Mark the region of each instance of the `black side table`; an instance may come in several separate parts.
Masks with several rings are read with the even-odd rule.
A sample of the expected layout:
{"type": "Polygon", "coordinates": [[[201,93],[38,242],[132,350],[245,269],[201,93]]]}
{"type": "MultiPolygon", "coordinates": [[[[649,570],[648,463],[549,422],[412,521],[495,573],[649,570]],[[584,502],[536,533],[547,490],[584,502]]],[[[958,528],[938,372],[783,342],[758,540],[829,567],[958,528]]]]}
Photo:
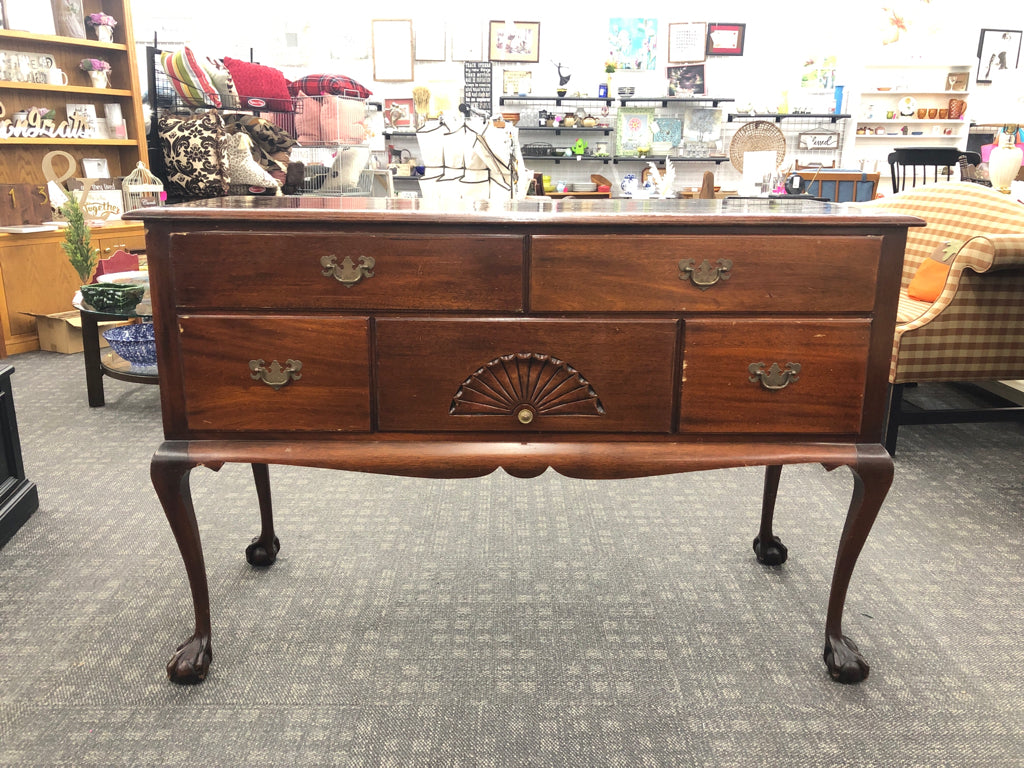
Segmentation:
{"type": "Polygon", "coordinates": [[[35,484],[26,479],[23,463],[12,394],[11,375],[15,370],[13,366],[0,364],[0,548],[4,545],[38,508],[38,493],[35,484]]]}
{"type": "Polygon", "coordinates": [[[83,347],[89,407],[100,407],[105,406],[103,376],[129,382],[147,384],[159,384],[158,374],[132,370],[130,363],[120,358],[110,349],[101,352],[98,335],[98,324],[103,321],[120,320],[135,318],[146,320],[151,319],[150,315],[137,313],[133,310],[123,313],[98,312],[76,299],[75,306],[80,312],[83,340],[83,347]]]}

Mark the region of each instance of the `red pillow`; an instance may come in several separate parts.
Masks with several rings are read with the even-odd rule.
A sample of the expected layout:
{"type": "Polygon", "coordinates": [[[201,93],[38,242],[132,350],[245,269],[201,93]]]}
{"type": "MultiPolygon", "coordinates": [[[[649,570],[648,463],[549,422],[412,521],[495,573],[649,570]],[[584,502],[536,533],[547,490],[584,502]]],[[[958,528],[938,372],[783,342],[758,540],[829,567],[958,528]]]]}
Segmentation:
{"type": "Polygon", "coordinates": [[[349,77],[343,75],[323,74],[305,76],[287,85],[292,96],[298,96],[300,91],[310,96],[329,95],[339,95],[362,99],[369,97],[373,93],[359,83],[349,77]]]}
{"type": "Polygon", "coordinates": [[[278,111],[292,112],[294,109],[288,87],[288,82],[281,71],[267,66],[246,62],[229,57],[224,57],[223,62],[228,69],[243,106],[278,111]]]}

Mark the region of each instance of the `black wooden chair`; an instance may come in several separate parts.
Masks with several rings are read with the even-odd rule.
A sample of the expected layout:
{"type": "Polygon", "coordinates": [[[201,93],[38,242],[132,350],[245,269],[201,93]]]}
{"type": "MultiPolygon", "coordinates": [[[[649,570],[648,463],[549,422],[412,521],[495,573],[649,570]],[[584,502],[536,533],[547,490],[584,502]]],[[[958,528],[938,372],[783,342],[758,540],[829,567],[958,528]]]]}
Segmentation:
{"type": "Polygon", "coordinates": [[[964,151],[954,147],[913,147],[894,150],[887,156],[890,167],[893,192],[897,193],[909,187],[950,180],[953,167],[958,165],[961,156],[966,156],[967,163],[977,166],[982,161],[978,152],[964,151]]]}

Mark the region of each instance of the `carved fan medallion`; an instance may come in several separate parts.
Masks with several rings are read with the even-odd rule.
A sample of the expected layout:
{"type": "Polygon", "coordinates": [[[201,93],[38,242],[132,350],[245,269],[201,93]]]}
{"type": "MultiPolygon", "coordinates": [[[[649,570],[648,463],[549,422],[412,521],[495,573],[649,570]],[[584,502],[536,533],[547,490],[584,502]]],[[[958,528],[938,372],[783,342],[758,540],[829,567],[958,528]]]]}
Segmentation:
{"type": "Polygon", "coordinates": [[[459,388],[451,402],[450,415],[516,415],[524,425],[532,420],[532,415],[603,415],[604,408],[590,384],[579,372],[562,360],[538,353],[513,353],[494,359],[468,377],[459,388]]]}

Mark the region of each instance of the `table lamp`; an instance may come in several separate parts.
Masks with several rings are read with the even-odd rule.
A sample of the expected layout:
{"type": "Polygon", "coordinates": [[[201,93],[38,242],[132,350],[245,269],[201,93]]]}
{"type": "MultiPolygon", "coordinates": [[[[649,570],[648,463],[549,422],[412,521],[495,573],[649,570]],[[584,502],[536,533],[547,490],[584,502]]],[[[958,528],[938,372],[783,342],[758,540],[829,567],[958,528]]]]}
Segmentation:
{"type": "Polygon", "coordinates": [[[1000,72],[992,74],[992,81],[984,100],[986,123],[1003,125],[996,136],[995,145],[988,159],[989,177],[993,187],[1006,194],[1010,193],[1012,183],[1020,171],[1024,157],[1024,150],[1018,142],[1019,131],[1024,123],[1024,80],[1015,72],[1000,72]]]}

